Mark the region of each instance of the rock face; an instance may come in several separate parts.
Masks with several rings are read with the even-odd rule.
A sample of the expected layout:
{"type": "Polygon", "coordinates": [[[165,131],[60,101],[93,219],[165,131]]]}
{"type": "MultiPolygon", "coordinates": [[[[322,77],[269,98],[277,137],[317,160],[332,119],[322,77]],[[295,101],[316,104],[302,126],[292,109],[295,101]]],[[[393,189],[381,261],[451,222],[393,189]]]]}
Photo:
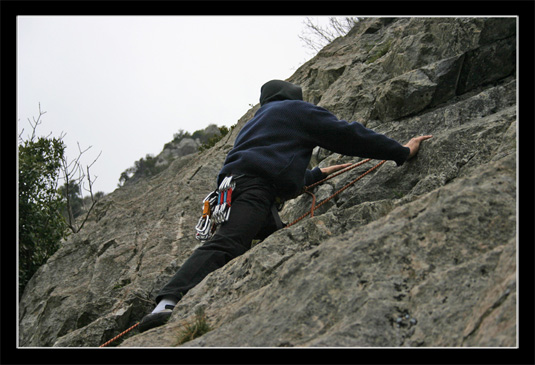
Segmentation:
{"type": "Polygon", "coordinates": [[[194,135],[200,132],[203,137],[203,141],[199,138],[187,137],[181,138],[176,142],[174,140],[166,144],[161,152],[156,157],[156,165],[158,166],[167,165],[175,159],[181,157],[197,152],[201,146],[211,138],[221,135],[219,128],[214,124],[212,124],[202,130],[195,132],[194,135]]]}
{"type": "MultiPolygon", "coordinates": [[[[516,347],[517,292],[516,269],[517,242],[516,179],[516,18],[372,18],[361,21],[347,36],[335,40],[288,79],[303,86],[305,99],[328,109],[341,119],[358,121],[403,143],[415,135],[434,134],[432,139],[425,141],[417,157],[400,167],[389,161],[316,211],[315,216],[276,233],[210,275],[180,301],[167,325],[139,334],[134,330],[117,342],[124,347],[176,347],[180,330],[199,308],[204,309],[212,331],[180,346],[243,347],[325,346],[332,347],[516,347]]],[[[237,127],[210,150],[178,158],[163,173],[119,189],[101,200],[83,231],[70,237],[30,281],[20,303],[20,347],[97,347],[134,324],[153,308],[155,294],[199,244],[193,236],[204,196],[215,187],[215,177],[240,128],[256,112],[257,106],[241,117],[237,127]]],[[[327,197],[364,172],[364,166],[332,179],[314,190],[318,201],[327,197]]],[[[286,203],[281,215],[288,222],[310,209],[310,196],[304,195],[286,203]]],[[[321,166],[359,160],[317,149],[311,164],[321,166]]]]}

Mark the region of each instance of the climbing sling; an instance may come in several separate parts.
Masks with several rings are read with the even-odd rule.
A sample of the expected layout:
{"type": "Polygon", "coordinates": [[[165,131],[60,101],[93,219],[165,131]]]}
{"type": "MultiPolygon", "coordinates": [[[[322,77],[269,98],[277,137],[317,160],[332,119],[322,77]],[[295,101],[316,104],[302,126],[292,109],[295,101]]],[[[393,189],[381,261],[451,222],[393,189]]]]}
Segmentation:
{"type": "MultiPolygon", "coordinates": [[[[223,180],[218,189],[210,193],[203,201],[203,213],[196,227],[196,238],[203,241],[209,239],[213,234],[217,226],[227,220],[230,214],[232,192],[235,187],[235,182],[231,175],[223,180]]],[[[354,164],[315,183],[305,187],[300,195],[305,193],[312,196],[312,203],[310,211],[309,211],[287,225],[283,225],[279,217],[278,227],[282,228],[286,228],[294,225],[309,215],[314,217],[314,211],[332,199],[364,177],[384,164],[388,160],[383,160],[347,184],[330,196],[317,204],[315,195],[310,190],[318,185],[339,175],[349,171],[372,160],[367,159],[354,164]]],[[[139,322],[100,346],[104,347],[124,335],[139,325],[139,322]]],[[[276,207],[276,203],[272,207],[272,211],[278,218],[278,213],[276,207]]]]}

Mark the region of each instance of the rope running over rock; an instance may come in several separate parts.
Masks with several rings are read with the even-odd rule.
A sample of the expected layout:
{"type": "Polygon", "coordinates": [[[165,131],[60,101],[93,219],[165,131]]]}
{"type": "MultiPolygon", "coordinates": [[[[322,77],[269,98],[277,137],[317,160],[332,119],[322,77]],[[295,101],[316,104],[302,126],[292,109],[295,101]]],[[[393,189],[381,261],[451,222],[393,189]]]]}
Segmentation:
{"type": "Polygon", "coordinates": [[[311,195],[313,199],[312,204],[310,211],[304,214],[303,215],[287,225],[285,228],[292,226],[300,221],[309,215],[314,216],[314,211],[335,197],[361,179],[384,164],[388,160],[383,160],[349,183],[321,202],[317,205],[315,204],[316,200],[315,195],[308,190],[322,183],[327,180],[331,179],[341,174],[351,170],[365,163],[370,161],[372,159],[367,159],[346,168],[335,174],[330,175],[326,178],[304,188],[304,193],[311,195]]]}

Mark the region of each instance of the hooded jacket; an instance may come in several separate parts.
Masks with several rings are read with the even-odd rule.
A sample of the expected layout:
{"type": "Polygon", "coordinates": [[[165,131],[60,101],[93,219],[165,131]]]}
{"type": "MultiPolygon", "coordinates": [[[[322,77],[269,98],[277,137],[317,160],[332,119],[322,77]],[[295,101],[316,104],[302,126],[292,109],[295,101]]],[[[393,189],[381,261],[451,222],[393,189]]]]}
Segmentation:
{"type": "Polygon", "coordinates": [[[228,153],[223,167],[218,176],[218,184],[229,174],[263,177],[275,186],[280,197],[284,199],[292,198],[299,194],[304,186],[309,185],[323,178],[323,174],[319,168],[307,170],[314,147],[319,146],[339,154],[384,160],[394,160],[400,167],[409,156],[410,150],[394,140],[366,128],[361,123],[339,120],[327,110],[302,100],[302,91],[299,86],[280,80],[272,80],[262,86],[260,100],[261,106],[252,119],[247,122],[237,136],[233,149],[228,153]]]}

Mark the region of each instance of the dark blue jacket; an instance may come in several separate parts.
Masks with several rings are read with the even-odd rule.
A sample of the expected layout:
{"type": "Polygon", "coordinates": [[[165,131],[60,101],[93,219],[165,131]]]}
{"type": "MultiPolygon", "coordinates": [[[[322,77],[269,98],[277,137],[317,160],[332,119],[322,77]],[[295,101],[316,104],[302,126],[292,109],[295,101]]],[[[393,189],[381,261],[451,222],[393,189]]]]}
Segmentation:
{"type": "Polygon", "coordinates": [[[409,155],[410,150],[394,140],[366,128],[361,123],[339,120],[330,112],[325,109],[300,100],[279,100],[264,104],[244,126],[237,136],[233,149],[228,154],[223,167],[218,177],[218,184],[222,181],[223,177],[230,174],[243,174],[265,178],[276,186],[280,197],[286,199],[294,197],[300,193],[303,187],[321,179],[323,175],[317,167],[312,170],[307,170],[313,150],[316,146],[344,155],[383,160],[394,160],[399,167],[405,162],[409,155]]]}

